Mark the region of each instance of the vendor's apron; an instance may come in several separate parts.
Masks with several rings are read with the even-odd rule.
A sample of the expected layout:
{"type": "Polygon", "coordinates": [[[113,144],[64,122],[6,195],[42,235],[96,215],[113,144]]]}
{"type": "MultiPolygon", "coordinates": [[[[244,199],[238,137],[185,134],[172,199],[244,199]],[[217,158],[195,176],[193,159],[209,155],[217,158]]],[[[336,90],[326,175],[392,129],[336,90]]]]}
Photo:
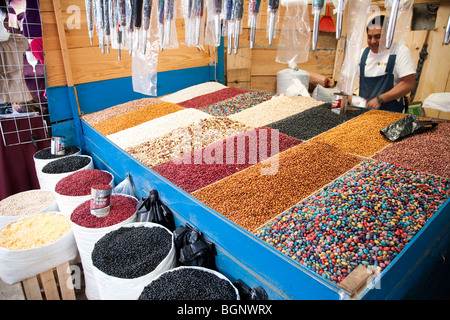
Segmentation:
{"type": "MultiPolygon", "coordinates": [[[[390,90],[394,87],[394,76],[393,72],[395,64],[396,58],[395,54],[390,55],[385,71],[385,75],[372,77],[365,77],[365,67],[370,48],[367,47],[363,53],[361,60],[360,67],[360,88],[359,95],[365,99],[370,100],[390,90]]],[[[380,110],[385,110],[397,112],[403,112],[404,108],[403,98],[399,101],[396,99],[390,102],[384,103],[381,105],[380,110]]]]}

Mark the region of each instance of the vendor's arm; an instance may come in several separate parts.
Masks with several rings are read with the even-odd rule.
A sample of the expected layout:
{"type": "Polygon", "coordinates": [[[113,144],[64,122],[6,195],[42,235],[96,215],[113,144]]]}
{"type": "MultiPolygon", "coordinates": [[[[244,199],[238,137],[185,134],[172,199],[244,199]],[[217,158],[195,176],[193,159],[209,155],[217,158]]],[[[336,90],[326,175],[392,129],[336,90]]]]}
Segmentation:
{"type": "MultiPolygon", "coordinates": [[[[415,74],[410,74],[400,79],[400,82],[390,90],[378,96],[382,99],[383,103],[386,103],[402,97],[409,93],[414,89],[415,85],[415,74]]],[[[380,109],[381,105],[377,98],[372,98],[366,105],[367,108],[380,109]]]]}

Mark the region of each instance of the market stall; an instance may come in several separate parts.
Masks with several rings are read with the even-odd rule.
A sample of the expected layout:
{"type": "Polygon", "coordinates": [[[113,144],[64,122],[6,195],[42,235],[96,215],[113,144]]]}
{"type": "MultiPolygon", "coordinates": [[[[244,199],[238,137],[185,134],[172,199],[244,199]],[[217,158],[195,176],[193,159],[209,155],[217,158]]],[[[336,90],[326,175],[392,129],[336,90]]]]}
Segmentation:
{"type": "MultiPolygon", "coordinates": [[[[136,49],[114,39],[114,34],[94,33],[92,46],[86,29],[67,31],[63,26],[69,12],[64,10],[64,2],[42,1],[41,11],[49,18],[49,34],[46,54],[56,59],[48,71],[50,85],[47,91],[53,134],[65,137],[66,144],[80,146],[83,155],[70,156],[92,158],[91,167],[81,169],[111,173],[114,181],[107,180],[111,188],[129,179],[134,185],[134,206],[116,220],[116,212],[102,225],[89,211],[89,201],[61,213],[70,216],[73,234],[86,278],[87,299],[116,298],[124,299],[151,296],[151,285],[143,289],[143,282],[152,282],[173,277],[178,271],[170,260],[159,274],[146,270],[150,278],[141,273],[136,278],[137,286],[114,271],[133,272],[124,267],[115,267],[94,259],[97,254],[110,255],[101,240],[109,231],[118,230],[117,243],[123,232],[139,231],[143,234],[157,229],[135,223],[138,200],[148,196],[151,190],[157,190],[160,199],[173,213],[175,227],[189,225],[200,231],[215,248],[214,263],[217,272],[234,285],[240,280],[252,288],[261,288],[268,299],[362,299],[442,298],[447,297],[450,214],[449,124],[447,120],[347,105],[341,106],[306,95],[287,95],[264,89],[225,83],[230,66],[236,67],[230,47],[245,54],[262,42],[254,23],[245,31],[253,34],[248,49],[238,27],[234,31],[234,42],[230,42],[230,33],[225,33],[220,43],[214,41],[207,45],[196,38],[192,47],[184,30],[196,30],[199,19],[183,20],[187,29],[181,28],[181,18],[165,20],[158,48],[145,43],[148,53],[158,51],[156,94],[144,94],[135,90],[135,72],[131,72],[136,49]],[[433,125],[422,132],[411,132],[394,141],[381,131],[406,119],[429,121],[433,125]],[[116,287],[130,286],[130,292],[119,292],[116,287]]],[[[266,13],[271,28],[277,28],[275,15],[288,12],[285,6],[269,1],[266,13]]],[[[259,7],[244,6],[242,15],[236,7],[235,26],[248,16],[257,15],[259,7]]],[[[323,36],[316,29],[313,35],[313,52],[320,57],[323,36]]],[[[79,179],[57,182],[51,187],[60,195],[62,183],[67,188],[79,179]]],[[[438,18],[440,24],[450,8],[444,4],[438,18]]],[[[225,295],[235,297],[232,287],[225,295]]],[[[81,173],[75,167],[70,177],[81,173]]],[[[337,60],[337,56],[328,56],[326,61],[337,60]]],[[[155,4],[153,14],[162,12],[155,4]]],[[[307,7],[314,14],[314,8],[322,3],[307,7]]],[[[278,44],[282,46],[282,39],[273,38],[278,44]]],[[[129,41],[139,39],[131,34],[129,41]]],[[[117,262],[122,258],[118,249],[117,262]]]]}

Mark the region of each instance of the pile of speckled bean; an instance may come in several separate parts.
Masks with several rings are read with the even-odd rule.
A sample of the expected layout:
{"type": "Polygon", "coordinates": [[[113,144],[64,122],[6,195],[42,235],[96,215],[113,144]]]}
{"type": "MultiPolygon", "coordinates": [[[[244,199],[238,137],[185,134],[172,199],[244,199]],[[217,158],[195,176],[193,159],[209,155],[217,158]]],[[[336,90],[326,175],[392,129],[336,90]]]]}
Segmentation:
{"type": "Polygon", "coordinates": [[[213,143],[247,130],[250,128],[236,121],[223,117],[210,117],[212,118],[203,119],[188,126],[178,128],[164,135],[147,141],[138,145],[131,147],[125,149],[131,155],[147,166],[152,167],[162,163],[167,162],[213,143]]]}
{"type": "Polygon", "coordinates": [[[401,166],[369,159],[360,165],[289,209],[263,227],[256,231],[255,235],[309,269],[332,281],[339,282],[359,264],[375,266],[381,269],[386,267],[421,229],[444,202],[448,200],[450,193],[450,180],[411,170],[401,166]]]}
{"type": "Polygon", "coordinates": [[[235,113],[242,111],[255,106],[274,97],[275,95],[265,91],[250,91],[235,96],[231,98],[200,108],[199,110],[215,116],[228,116],[235,113]]]}
{"type": "Polygon", "coordinates": [[[248,90],[243,90],[243,89],[228,87],[230,88],[226,88],[210,93],[209,93],[178,103],[181,106],[187,108],[197,108],[195,109],[206,107],[213,104],[217,103],[221,101],[229,99],[241,94],[248,92],[248,90]]]}
{"type": "Polygon", "coordinates": [[[434,128],[418,135],[414,135],[391,144],[373,156],[373,158],[410,167],[416,170],[425,172],[447,178],[450,178],[450,121],[437,121],[438,125],[434,128]]]}

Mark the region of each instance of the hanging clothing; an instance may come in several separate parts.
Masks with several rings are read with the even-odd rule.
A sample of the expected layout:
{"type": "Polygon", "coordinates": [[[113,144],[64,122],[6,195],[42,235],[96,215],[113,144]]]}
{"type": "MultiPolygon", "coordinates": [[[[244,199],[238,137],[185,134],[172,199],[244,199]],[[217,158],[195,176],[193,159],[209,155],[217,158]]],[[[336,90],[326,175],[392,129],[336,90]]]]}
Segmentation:
{"type": "Polygon", "coordinates": [[[15,34],[11,34],[8,40],[0,43],[0,104],[10,102],[23,103],[32,100],[33,98],[29,92],[24,79],[23,72],[23,56],[25,52],[29,47],[28,40],[21,35],[15,34]]]}

